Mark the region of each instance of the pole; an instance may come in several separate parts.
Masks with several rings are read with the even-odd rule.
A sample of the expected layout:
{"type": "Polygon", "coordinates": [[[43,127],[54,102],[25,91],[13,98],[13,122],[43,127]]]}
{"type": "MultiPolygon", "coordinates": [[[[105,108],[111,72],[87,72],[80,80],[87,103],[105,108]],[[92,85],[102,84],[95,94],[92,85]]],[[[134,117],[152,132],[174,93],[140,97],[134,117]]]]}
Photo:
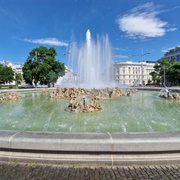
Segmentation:
{"type": "Polygon", "coordinates": [[[143,48],[141,48],[141,82],[142,84],[140,85],[143,85],[143,58],[144,60],[143,56],[144,56],[143,52],[143,48]]]}
{"type": "Polygon", "coordinates": [[[164,85],[166,88],[165,81],[165,77],[166,79],[165,74],[165,64],[164,66],[164,85]]]}
{"type": "Polygon", "coordinates": [[[144,72],[146,71],[143,71],[143,67],[144,55],[152,54],[150,53],[152,52],[148,52],[144,54],[143,49],[142,47],[141,49],[141,75],[142,79],[141,77],[142,83],[143,86],[144,84],[144,80],[143,82],[144,78],[144,72]]]}
{"type": "Polygon", "coordinates": [[[37,62],[37,57],[38,53],[39,52],[35,51],[35,58],[37,62]]]}
{"type": "Polygon", "coordinates": [[[72,62],[71,55],[69,51],[66,52],[62,54],[65,56],[66,56],[66,61],[68,58],[68,62],[69,74],[69,78],[71,79],[73,75],[72,76],[71,70],[72,72],[72,62]]]}

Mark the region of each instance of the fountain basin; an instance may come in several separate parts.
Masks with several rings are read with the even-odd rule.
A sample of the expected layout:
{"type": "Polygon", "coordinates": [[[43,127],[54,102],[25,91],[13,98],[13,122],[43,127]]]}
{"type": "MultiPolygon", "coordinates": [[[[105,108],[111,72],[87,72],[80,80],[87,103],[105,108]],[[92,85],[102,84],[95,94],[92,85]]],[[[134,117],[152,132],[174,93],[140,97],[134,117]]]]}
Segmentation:
{"type": "Polygon", "coordinates": [[[0,118],[0,129],[3,130],[26,131],[39,132],[83,132],[104,133],[111,132],[109,133],[143,132],[174,132],[180,130],[180,124],[179,119],[180,115],[179,108],[179,101],[169,100],[158,98],[159,92],[153,91],[140,91],[129,96],[123,96],[119,98],[111,99],[105,99],[98,101],[104,109],[98,112],[82,114],[83,113],[69,113],[64,110],[68,105],[70,100],[50,98],[48,95],[42,95],[41,92],[22,93],[22,98],[15,102],[7,102],[1,103],[0,110],[1,113],[0,118]]]}
{"type": "MultiPolygon", "coordinates": [[[[65,163],[71,164],[75,163],[116,165],[149,164],[171,164],[180,162],[180,133],[178,129],[168,131],[168,130],[160,132],[155,131],[153,132],[108,132],[110,131],[102,132],[54,132],[48,131],[47,127],[41,132],[37,130],[31,132],[26,129],[22,129],[14,130],[15,127],[3,130],[1,122],[0,139],[0,154],[1,160],[10,161],[9,160],[31,162],[56,163],[60,164],[65,163]]],[[[154,95],[152,100],[164,102],[171,108],[170,104],[174,106],[173,101],[169,100],[159,99],[154,95]]],[[[143,102],[145,107],[147,106],[145,102],[146,97],[151,97],[149,93],[143,96],[144,100],[138,100],[143,102]]],[[[178,113],[179,104],[175,104],[177,105],[175,112],[178,113]]],[[[125,98],[134,98],[131,96],[129,97],[122,97],[125,98]]],[[[170,108],[168,113],[172,112],[170,108]]],[[[125,99],[129,100],[133,101],[133,99],[125,99]]],[[[74,118],[77,114],[73,114],[74,118]]],[[[34,100],[37,99],[35,95],[34,100]]],[[[59,100],[55,100],[56,103],[59,100]]],[[[124,104],[124,106],[128,106],[124,104]]]]}

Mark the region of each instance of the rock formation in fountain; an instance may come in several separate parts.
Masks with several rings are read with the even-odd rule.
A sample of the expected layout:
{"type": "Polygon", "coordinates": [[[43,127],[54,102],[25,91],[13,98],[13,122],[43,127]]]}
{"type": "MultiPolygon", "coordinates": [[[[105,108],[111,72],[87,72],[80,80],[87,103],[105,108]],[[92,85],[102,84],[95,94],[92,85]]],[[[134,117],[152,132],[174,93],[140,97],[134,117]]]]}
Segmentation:
{"type": "Polygon", "coordinates": [[[71,99],[69,105],[66,109],[67,111],[76,112],[95,112],[101,110],[102,110],[102,106],[100,105],[98,101],[95,97],[91,97],[90,95],[79,95],[78,97],[74,98],[71,99]]]}
{"type": "Polygon", "coordinates": [[[138,91],[135,89],[131,89],[122,91],[119,87],[114,87],[112,88],[96,89],[74,88],[59,88],[52,92],[50,95],[51,98],[60,98],[69,99],[70,101],[69,105],[67,109],[70,111],[77,112],[95,112],[101,110],[102,108],[98,101],[99,100],[105,98],[116,98],[122,96],[128,96],[132,93],[138,91]]]}
{"type": "Polygon", "coordinates": [[[180,95],[177,93],[173,93],[171,94],[168,90],[168,92],[160,94],[159,96],[160,98],[169,99],[180,100],[180,95]]]}
{"type": "Polygon", "coordinates": [[[54,90],[50,95],[51,98],[59,98],[70,99],[78,97],[80,95],[90,95],[90,96],[95,98],[99,100],[99,99],[110,98],[114,98],[122,96],[128,96],[132,93],[136,92],[138,90],[134,89],[130,89],[122,90],[118,87],[107,88],[101,89],[93,89],[77,88],[73,87],[75,88],[57,88],[55,92],[54,90]]]}
{"type": "Polygon", "coordinates": [[[6,101],[13,100],[17,100],[22,97],[20,96],[22,95],[10,92],[4,94],[3,95],[0,99],[1,102],[6,101]]]}

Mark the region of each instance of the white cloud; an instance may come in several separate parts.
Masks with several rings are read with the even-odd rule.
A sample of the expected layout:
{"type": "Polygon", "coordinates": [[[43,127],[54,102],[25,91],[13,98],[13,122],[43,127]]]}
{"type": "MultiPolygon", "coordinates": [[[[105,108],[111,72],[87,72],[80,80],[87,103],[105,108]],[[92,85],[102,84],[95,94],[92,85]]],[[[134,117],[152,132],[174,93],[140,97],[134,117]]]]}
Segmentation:
{"type": "Polygon", "coordinates": [[[35,39],[26,39],[28,38],[24,39],[24,41],[37,44],[51,45],[54,46],[68,46],[68,44],[64,42],[62,42],[55,38],[49,38],[35,39]]]}
{"type": "Polygon", "coordinates": [[[117,22],[119,26],[119,29],[125,33],[127,37],[135,39],[137,38],[144,39],[148,37],[152,38],[153,37],[159,37],[163,36],[169,31],[174,31],[177,29],[175,28],[168,28],[168,22],[162,21],[159,17],[158,19],[158,14],[162,13],[164,11],[157,11],[156,8],[152,2],[139,6],[133,9],[128,13],[122,16],[117,19],[117,22]]]}

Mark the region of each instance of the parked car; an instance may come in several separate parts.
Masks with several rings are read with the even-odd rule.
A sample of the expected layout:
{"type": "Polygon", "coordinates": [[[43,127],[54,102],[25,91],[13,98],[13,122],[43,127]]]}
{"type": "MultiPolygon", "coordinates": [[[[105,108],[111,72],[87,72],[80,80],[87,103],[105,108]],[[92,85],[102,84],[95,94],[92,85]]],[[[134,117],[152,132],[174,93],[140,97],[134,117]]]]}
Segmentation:
{"type": "Polygon", "coordinates": [[[34,86],[29,84],[27,84],[21,87],[22,88],[26,88],[24,89],[29,88],[34,88],[34,86]]]}

